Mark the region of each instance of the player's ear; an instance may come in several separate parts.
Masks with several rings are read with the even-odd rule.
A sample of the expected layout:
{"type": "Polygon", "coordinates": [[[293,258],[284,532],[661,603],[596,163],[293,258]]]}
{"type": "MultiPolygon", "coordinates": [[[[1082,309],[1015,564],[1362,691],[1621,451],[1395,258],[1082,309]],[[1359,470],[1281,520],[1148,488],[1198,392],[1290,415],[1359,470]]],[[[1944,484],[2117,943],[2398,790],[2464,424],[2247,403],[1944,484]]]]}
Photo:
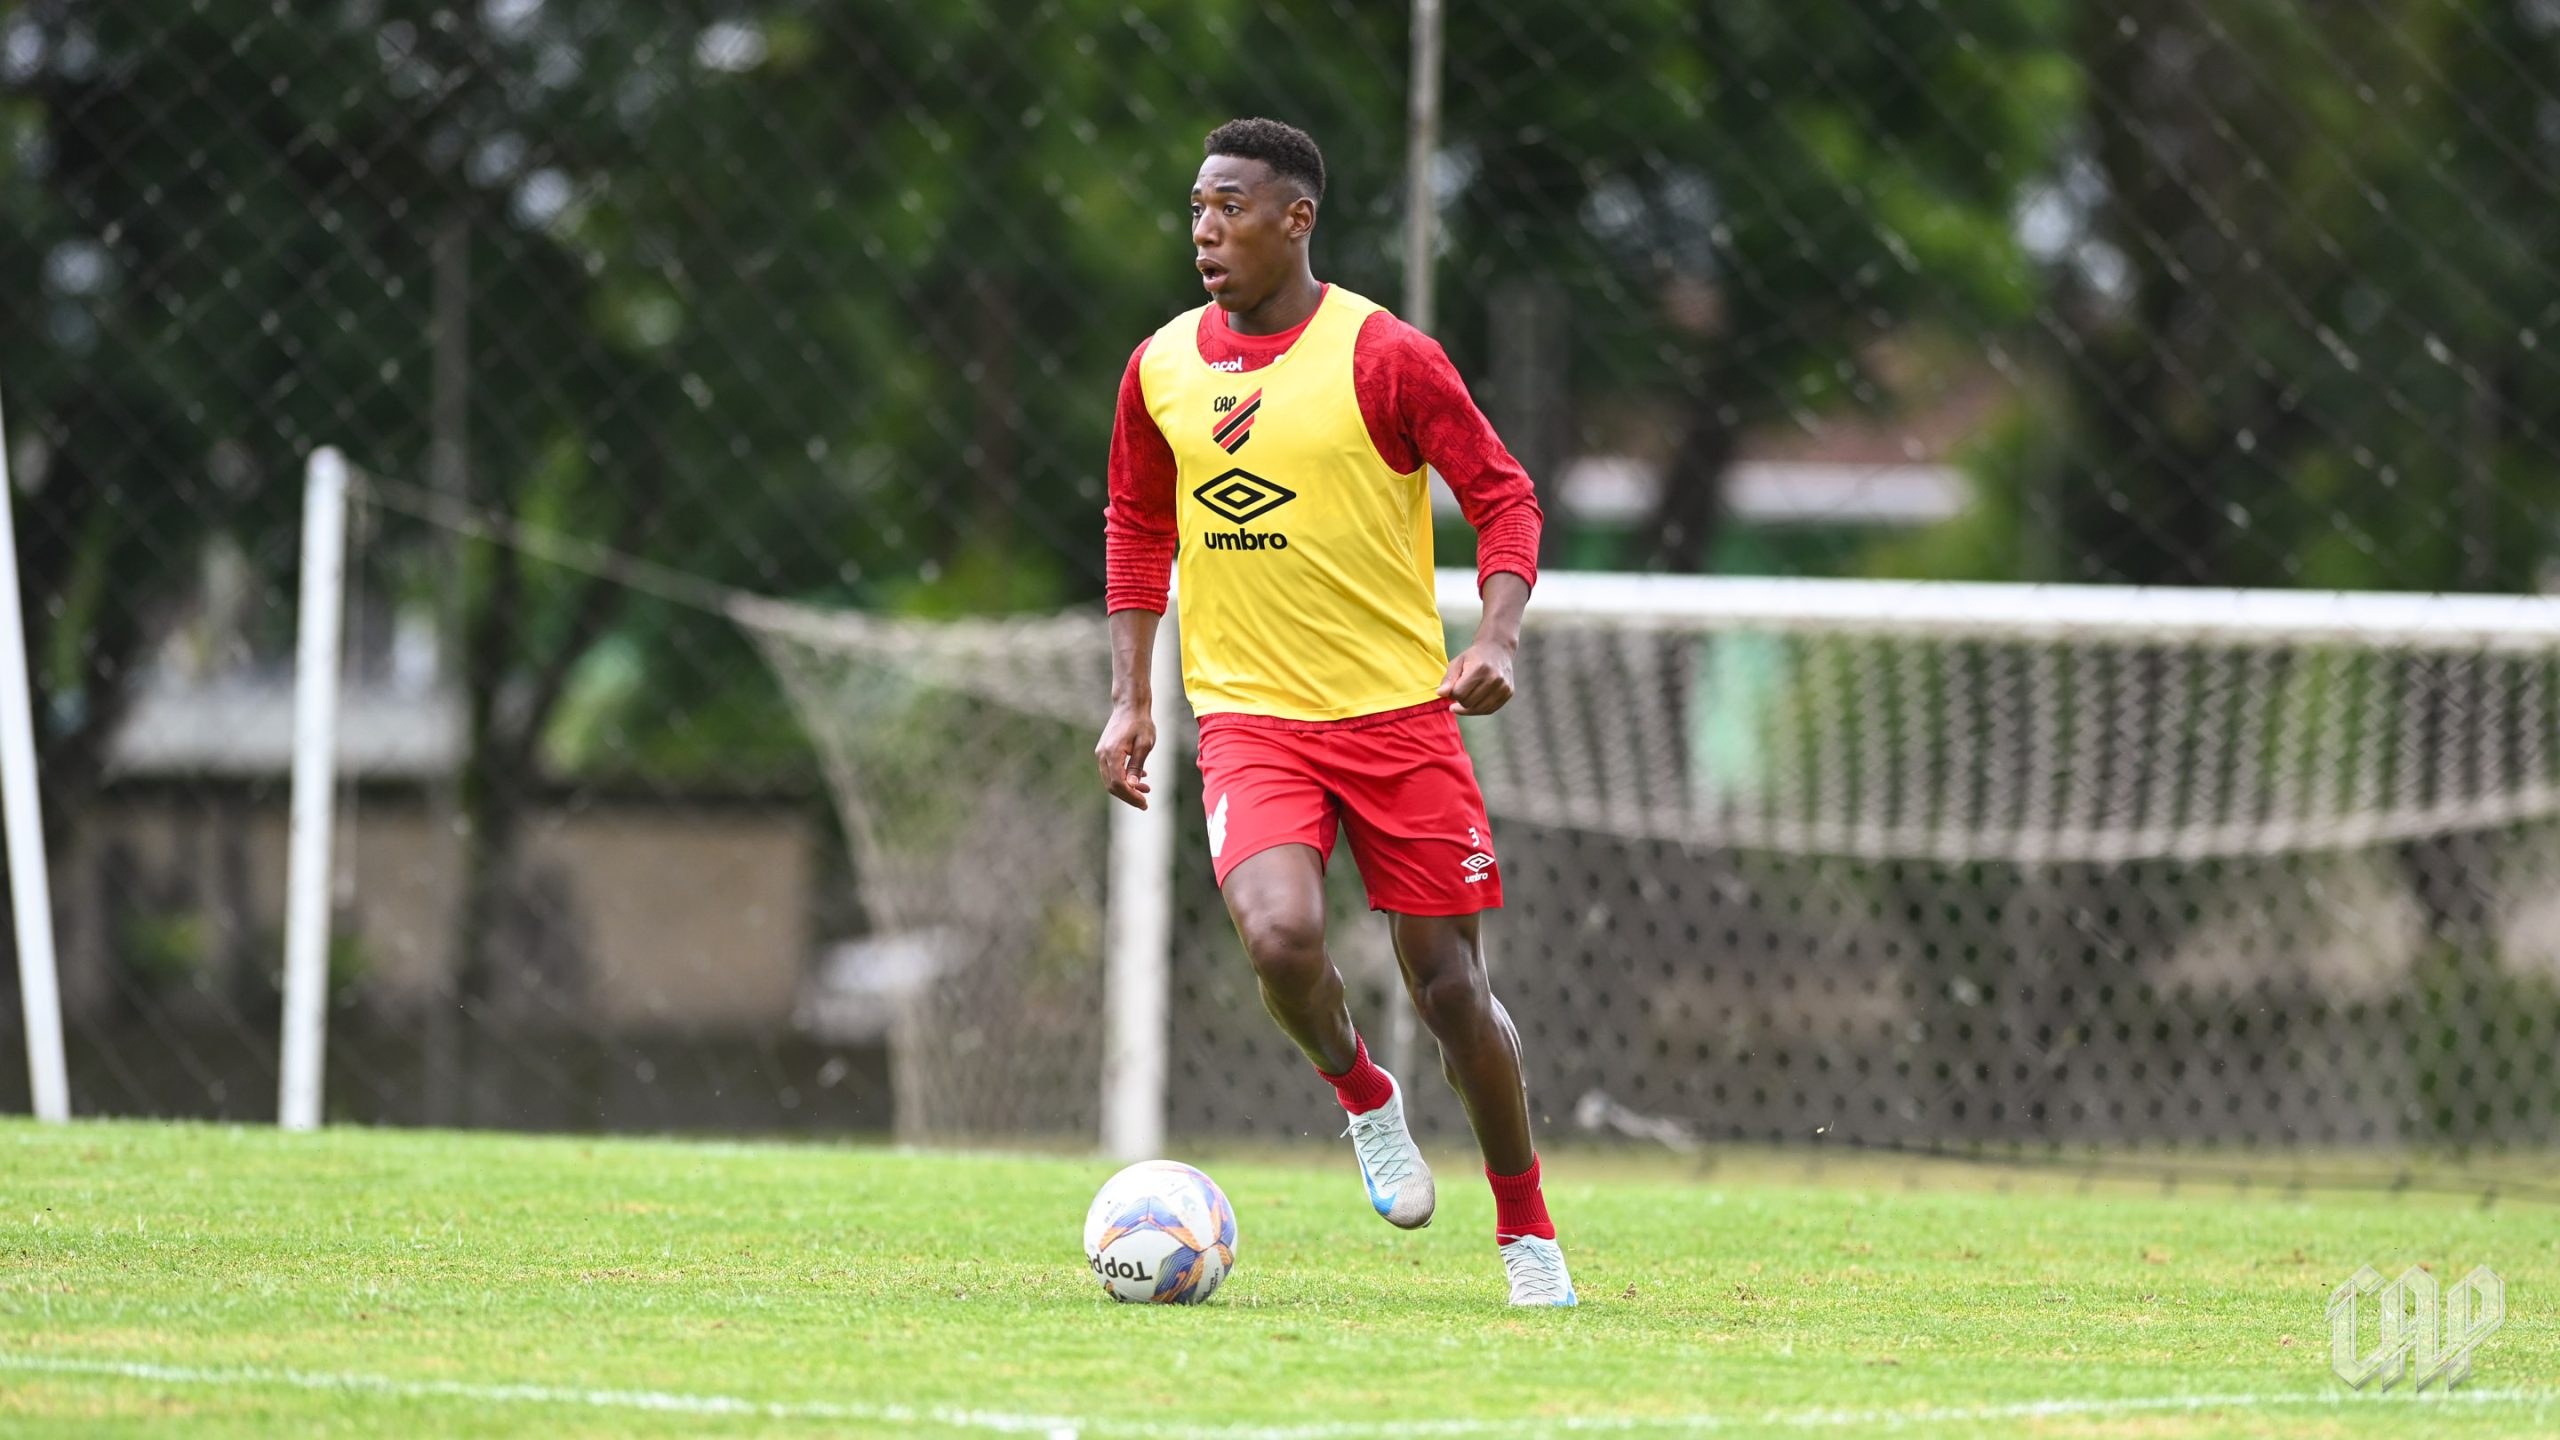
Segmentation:
{"type": "Polygon", "coordinates": [[[1291,202],[1287,209],[1287,232],[1291,239],[1303,238],[1311,233],[1315,223],[1316,213],[1316,201],[1310,196],[1300,195],[1291,202]]]}

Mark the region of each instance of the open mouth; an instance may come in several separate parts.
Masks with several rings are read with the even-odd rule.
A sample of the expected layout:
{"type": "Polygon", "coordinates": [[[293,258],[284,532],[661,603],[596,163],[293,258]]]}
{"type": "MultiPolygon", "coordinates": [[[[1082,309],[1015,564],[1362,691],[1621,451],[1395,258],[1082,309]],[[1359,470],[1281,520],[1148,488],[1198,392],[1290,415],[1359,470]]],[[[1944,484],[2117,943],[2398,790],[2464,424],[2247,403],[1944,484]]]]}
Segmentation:
{"type": "Polygon", "coordinates": [[[1204,288],[1214,291],[1222,287],[1228,277],[1227,268],[1215,261],[1202,257],[1195,261],[1196,267],[1202,278],[1204,288]]]}

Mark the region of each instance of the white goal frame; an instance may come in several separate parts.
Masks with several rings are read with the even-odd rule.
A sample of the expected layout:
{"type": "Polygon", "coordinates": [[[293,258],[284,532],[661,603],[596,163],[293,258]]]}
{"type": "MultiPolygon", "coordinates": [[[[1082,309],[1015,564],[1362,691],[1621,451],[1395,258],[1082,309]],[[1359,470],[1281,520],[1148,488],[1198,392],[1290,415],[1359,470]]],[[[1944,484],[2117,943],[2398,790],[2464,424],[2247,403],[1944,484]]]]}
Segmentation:
{"type": "MultiPolygon", "coordinates": [[[[2398,643],[2499,652],[2560,650],[2560,597],[2398,593],[1550,572],[1539,578],[1525,626],[1604,619],[1620,626],[1641,626],[1649,617],[1695,631],[1738,629],[1985,639],[2142,638],[2168,643],[2398,643]]],[[[1104,1079],[1102,1148],[1116,1159],[1150,1158],[1163,1144],[1171,931],[1177,824],[1165,806],[1116,816],[1111,835],[1107,1008],[1112,1027],[1104,1079]]],[[[1437,608],[1459,638],[1470,634],[1481,610],[1477,573],[1470,569],[1443,568],[1435,576],[1437,608]]],[[[1179,695],[1171,625],[1160,634],[1155,662],[1159,769],[1170,760],[1168,697],[1179,695]]]]}
{"type": "Polygon", "coordinates": [[[298,624],[278,1118],[281,1129],[318,1129],[322,1114],[332,875],[332,834],[344,597],[348,466],[339,451],[322,446],[307,461],[298,624]]]}
{"type": "Polygon", "coordinates": [[[20,989],[34,1114],[40,1121],[67,1121],[70,1111],[48,872],[44,842],[13,512],[16,498],[9,472],[5,420],[0,420],[0,810],[4,810],[20,989]]]}

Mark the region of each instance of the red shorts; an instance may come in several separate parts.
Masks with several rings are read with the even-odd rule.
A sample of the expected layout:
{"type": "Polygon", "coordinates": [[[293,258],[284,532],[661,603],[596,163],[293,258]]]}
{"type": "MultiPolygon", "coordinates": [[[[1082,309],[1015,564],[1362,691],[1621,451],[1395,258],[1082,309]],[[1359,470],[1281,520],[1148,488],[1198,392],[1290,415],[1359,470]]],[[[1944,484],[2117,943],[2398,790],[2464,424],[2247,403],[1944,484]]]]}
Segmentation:
{"type": "Polygon", "coordinates": [[[1337,829],[1347,830],[1372,909],[1417,915],[1464,915],[1502,905],[1501,884],[1482,793],[1446,700],[1401,710],[1321,724],[1226,714],[1202,717],[1199,756],[1210,853],[1220,884],[1240,861],[1276,845],[1306,844],[1329,862],[1337,829]]]}

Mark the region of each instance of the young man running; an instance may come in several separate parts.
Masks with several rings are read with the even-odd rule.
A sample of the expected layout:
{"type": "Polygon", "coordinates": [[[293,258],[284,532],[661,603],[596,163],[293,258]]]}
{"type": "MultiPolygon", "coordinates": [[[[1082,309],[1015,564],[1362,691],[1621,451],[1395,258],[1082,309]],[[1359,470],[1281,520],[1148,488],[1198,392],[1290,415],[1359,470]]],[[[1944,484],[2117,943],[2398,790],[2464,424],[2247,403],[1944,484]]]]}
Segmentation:
{"type": "Polygon", "coordinates": [[[1217,879],[1271,1015],[1338,1093],[1372,1207],[1394,1225],[1418,1229],[1433,1216],[1434,1183],[1407,1125],[1398,1081],[1372,1062],[1347,1010],[1343,980],[1325,953],[1323,875],[1338,825],[1347,829],[1372,908],[1386,911],[1408,994],[1441,1048],[1446,1078],[1465,1103],[1496,1201],[1496,1237],[1515,1305],[1574,1305],[1575,1294],[1541,1194],[1515,1027],[1489,987],[1477,913],[1501,904],[1501,883],[1483,801],[1452,714],[1489,714],[1507,702],[1543,517],[1527,477],[1490,428],[1438,344],[1369,301],[1313,277],[1308,248],[1326,183],[1320,150],[1304,132],[1270,119],[1239,119],[1214,130],[1190,197],[1195,264],[1212,303],[1177,317],[1136,349],[1122,380],[1110,465],[1106,527],[1115,702],[1095,755],[1110,794],[1143,810],[1154,743],[1148,664],[1176,553],[1181,564],[1181,644],[1186,693],[1200,721],[1207,837],[1217,879]],[[1469,649],[1449,660],[1435,603],[1426,464],[1442,473],[1478,532],[1482,619],[1469,649]]]}

